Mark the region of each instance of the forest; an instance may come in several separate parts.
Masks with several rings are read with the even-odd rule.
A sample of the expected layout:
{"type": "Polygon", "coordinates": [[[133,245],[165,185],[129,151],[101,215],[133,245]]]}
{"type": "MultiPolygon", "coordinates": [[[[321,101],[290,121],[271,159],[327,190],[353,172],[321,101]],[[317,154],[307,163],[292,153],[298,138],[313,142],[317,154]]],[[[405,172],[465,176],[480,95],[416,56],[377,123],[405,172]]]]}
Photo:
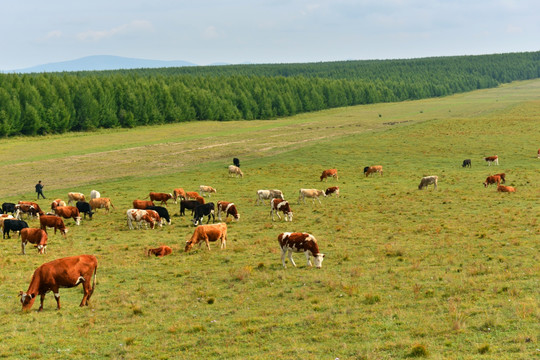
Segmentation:
{"type": "Polygon", "coordinates": [[[102,71],[19,74],[0,74],[0,136],[57,134],[72,131],[90,131],[101,128],[127,127],[201,120],[238,120],[269,119],[331,108],[383,102],[393,102],[443,96],[480,89],[495,87],[503,83],[540,77],[540,52],[535,52],[390,60],[373,60],[288,64],[235,65],[102,71]]]}

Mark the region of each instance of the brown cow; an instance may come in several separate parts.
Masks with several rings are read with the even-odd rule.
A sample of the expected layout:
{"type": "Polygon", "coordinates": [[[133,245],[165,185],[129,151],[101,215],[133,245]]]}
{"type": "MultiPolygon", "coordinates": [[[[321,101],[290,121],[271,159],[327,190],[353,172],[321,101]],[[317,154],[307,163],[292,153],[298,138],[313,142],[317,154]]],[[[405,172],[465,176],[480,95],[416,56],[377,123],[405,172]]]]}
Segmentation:
{"type": "Polygon", "coordinates": [[[217,204],[218,218],[221,222],[222,221],[221,216],[221,212],[225,213],[226,217],[225,221],[227,221],[228,216],[231,215],[234,219],[238,221],[240,216],[239,215],[235,204],[231,202],[222,201],[218,201],[217,204]]]}
{"type": "Polygon", "coordinates": [[[337,169],[327,169],[329,170],[324,170],[321,175],[320,178],[321,182],[324,178],[325,182],[328,177],[332,177],[336,179],[337,180],[339,180],[337,169]]]}
{"type": "Polygon", "coordinates": [[[44,215],[40,217],[40,228],[46,232],[47,232],[47,227],[51,227],[54,228],[54,233],[56,234],[57,229],[61,232],[64,237],[66,237],[66,232],[67,234],[68,230],[65,226],[63,221],[60,217],[53,215],[44,215]]]}
{"type": "Polygon", "coordinates": [[[504,184],[506,180],[505,179],[505,173],[501,173],[493,175],[495,176],[499,176],[501,179],[501,183],[504,184]]]}
{"type": "Polygon", "coordinates": [[[187,192],[185,193],[186,195],[186,200],[194,200],[198,197],[200,196],[198,192],[187,192]]]}
{"type": "Polygon", "coordinates": [[[199,247],[205,240],[208,250],[210,250],[209,241],[215,242],[213,241],[221,240],[221,249],[226,249],[227,231],[227,225],[224,223],[219,223],[217,224],[213,224],[201,225],[195,228],[194,232],[190,240],[186,242],[185,252],[189,251],[193,246],[199,243],[199,247]]]}
{"type": "Polygon", "coordinates": [[[485,187],[486,187],[492,184],[496,184],[499,185],[501,181],[501,177],[498,175],[491,175],[493,176],[488,176],[483,184],[484,186],[485,187]]]}
{"type": "Polygon", "coordinates": [[[38,203],[29,201],[19,201],[18,204],[24,205],[22,204],[33,206],[33,207],[35,210],[40,216],[44,214],[44,213],[40,207],[38,203]]]}
{"type": "Polygon", "coordinates": [[[177,188],[173,190],[173,200],[176,205],[178,199],[182,200],[186,200],[186,193],[183,188],[177,188]]]}
{"type": "Polygon", "coordinates": [[[51,204],[51,208],[53,211],[56,207],[61,206],[66,206],[66,203],[60,199],[55,199],[51,204]]]}
{"type": "Polygon", "coordinates": [[[335,194],[337,198],[338,196],[339,198],[339,187],[337,186],[333,186],[335,187],[330,187],[325,190],[325,195],[328,196],[335,194]]]}
{"type": "Polygon", "coordinates": [[[296,267],[296,265],[292,258],[292,252],[304,252],[307,259],[307,265],[312,266],[310,259],[310,257],[314,257],[314,263],[317,268],[321,268],[325,255],[319,252],[317,241],[313,235],[306,233],[302,233],[294,232],[296,233],[285,232],[287,233],[282,233],[278,236],[278,240],[281,250],[281,258],[284,268],[286,268],[285,257],[288,251],[288,257],[292,265],[296,267]]]}
{"type": "Polygon", "coordinates": [[[496,155],[494,156],[485,157],[484,159],[489,166],[493,165],[491,164],[499,165],[498,160],[498,156],[496,155]]]}
{"type": "Polygon", "coordinates": [[[500,192],[516,192],[515,188],[511,186],[498,185],[497,187],[497,191],[500,192]]]}
{"type": "Polygon", "coordinates": [[[39,311],[43,311],[43,304],[45,296],[48,291],[53,291],[57,304],[57,309],[60,309],[60,298],[59,289],[75,287],[81,283],[83,283],[84,294],[80,306],[87,306],[89,300],[93,293],[95,288],[97,268],[98,263],[96,257],[92,255],[81,255],[58,259],[44,264],[37,268],[34,272],[27,292],[20,291],[19,296],[21,296],[22,309],[26,311],[30,310],[34,302],[37,295],[41,295],[39,311]],[[91,281],[93,274],[93,283],[91,281]]]}
{"type": "Polygon", "coordinates": [[[149,195],[150,200],[153,201],[160,201],[160,204],[165,204],[166,207],[167,205],[167,201],[173,198],[173,194],[150,192],[149,195]]]}
{"type": "Polygon", "coordinates": [[[76,221],[76,225],[80,225],[80,221],[81,219],[79,211],[77,207],[71,206],[59,206],[55,208],[55,211],[56,215],[62,217],[66,219],[72,218],[76,221]]]}
{"type": "Polygon", "coordinates": [[[381,177],[383,174],[383,168],[381,165],[377,165],[375,166],[364,167],[364,173],[367,178],[368,176],[369,175],[375,173],[380,173],[381,177]]]}
{"type": "Polygon", "coordinates": [[[15,216],[15,218],[19,219],[23,219],[21,214],[27,214],[27,218],[31,218],[37,217],[39,213],[37,209],[32,205],[25,203],[21,204],[16,204],[15,207],[16,211],[15,216]]]}
{"type": "Polygon", "coordinates": [[[110,212],[110,207],[114,208],[114,206],[111,201],[110,198],[105,197],[101,197],[99,198],[95,198],[90,200],[89,204],[93,211],[94,210],[96,209],[105,208],[108,214],[109,210],[110,212]]]}
{"type": "Polygon", "coordinates": [[[153,202],[152,201],[140,200],[134,200],[133,203],[133,208],[136,209],[145,209],[150,206],[155,206],[153,202]]]}
{"type": "Polygon", "coordinates": [[[67,205],[71,204],[73,202],[82,201],[86,201],[84,194],[75,192],[69,192],[68,195],[68,201],[67,205]]]}
{"type": "Polygon", "coordinates": [[[48,238],[47,234],[44,230],[37,228],[23,228],[19,234],[21,238],[21,242],[22,254],[26,254],[25,252],[25,248],[28,242],[36,245],[39,254],[44,254],[46,251],[47,242],[48,238]]]}
{"type": "Polygon", "coordinates": [[[152,254],[153,254],[157,257],[162,257],[166,255],[168,255],[172,253],[172,249],[168,246],[163,245],[157,248],[147,250],[147,256],[149,256],[152,254]]]}
{"type": "Polygon", "coordinates": [[[205,201],[203,197],[202,196],[198,196],[193,199],[196,200],[198,202],[200,203],[198,204],[205,204],[205,201]]]}

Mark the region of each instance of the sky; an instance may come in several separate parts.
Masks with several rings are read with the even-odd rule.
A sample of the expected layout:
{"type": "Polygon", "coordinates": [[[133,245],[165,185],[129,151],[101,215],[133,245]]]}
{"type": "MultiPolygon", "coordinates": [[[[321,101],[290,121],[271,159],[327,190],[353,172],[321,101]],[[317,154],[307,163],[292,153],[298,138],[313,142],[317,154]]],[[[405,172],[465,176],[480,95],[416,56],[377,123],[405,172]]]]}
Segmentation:
{"type": "Polygon", "coordinates": [[[108,55],[157,60],[182,60],[201,65],[216,63],[286,63],[378,59],[393,59],[535,51],[540,51],[540,1],[536,0],[242,0],[96,0],[89,1],[64,0],[0,0],[0,70],[5,71],[20,69],[32,66],[71,60],[93,55],[108,55]]]}

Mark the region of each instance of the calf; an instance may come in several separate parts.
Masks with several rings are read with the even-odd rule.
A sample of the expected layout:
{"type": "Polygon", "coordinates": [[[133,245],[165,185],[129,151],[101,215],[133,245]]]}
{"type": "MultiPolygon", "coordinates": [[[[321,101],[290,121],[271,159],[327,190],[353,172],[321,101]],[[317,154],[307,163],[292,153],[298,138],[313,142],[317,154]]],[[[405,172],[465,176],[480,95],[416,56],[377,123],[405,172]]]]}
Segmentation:
{"type": "Polygon", "coordinates": [[[263,198],[264,199],[268,199],[273,200],[271,199],[277,198],[283,200],[284,200],[283,192],[280,190],[274,189],[272,190],[258,190],[257,193],[257,200],[256,204],[262,203],[264,204],[263,198]]]}
{"type": "Polygon", "coordinates": [[[369,166],[364,168],[364,173],[366,177],[374,173],[379,173],[382,177],[383,173],[383,168],[381,165],[377,165],[375,166],[369,166]]]}
{"type": "Polygon", "coordinates": [[[215,221],[214,208],[215,208],[214,204],[215,203],[211,202],[210,203],[198,205],[195,209],[194,211],[194,215],[193,222],[196,227],[198,224],[202,224],[203,218],[204,216],[208,216],[207,224],[209,223],[210,219],[211,216],[213,220],[214,223],[215,221]]]}
{"type": "Polygon", "coordinates": [[[14,214],[16,210],[15,208],[15,204],[13,203],[4,202],[2,205],[2,211],[5,215],[6,214],[9,212],[13,214],[14,214]]]}
{"type": "Polygon", "coordinates": [[[81,201],[85,201],[85,197],[84,194],[75,192],[69,192],[68,195],[68,201],[67,205],[71,204],[73,202],[81,201]]]}
{"type": "Polygon", "coordinates": [[[44,254],[46,251],[47,242],[48,238],[47,233],[41,229],[37,228],[23,228],[19,234],[21,238],[21,242],[22,254],[26,254],[25,252],[25,248],[28,242],[36,245],[39,254],[44,254]]]}
{"type": "Polygon", "coordinates": [[[201,193],[203,197],[206,192],[210,198],[211,194],[212,193],[217,193],[217,190],[210,186],[200,185],[200,193],[201,193]]]}
{"type": "Polygon", "coordinates": [[[3,232],[3,239],[5,239],[6,233],[8,238],[10,238],[10,231],[19,231],[19,233],[22,229],[30,227],[29,226],[26,222],[22,220],[10,219],[6,219],[5,221],[4,219],[3,232]]]}
{"type": "Polygon", "coordinates": [[[185,209],[192,210],[192,216],[196,207],[200,205],[200,204],[198,201],[194,200],[181,200],[180,205],[180,215],[183,216],[185,215],[185,209]]]}
{"type": "Polygon", "coordinates": [[[292,257],[292,252],[304,252],[307,259],[307,266],[312,266],[310,259],[310,257],[314,257],[314,263],[317,268],[321,268],[325,255],[319,252],[317,241],[313,235],[306,233],[302,233],[294,232],[296,233],[285,232],[287,233],[282,233],[278,236],[278,240],[281,250],[281,258],[284,269],[285,267],[286,269],[285,258],[288,252],[288,257],[292,265],[296,267],[296,265],[292,257]]]}
{"type": "Polygon", "coordinates": [[[322,204],[318,196],[322,196],[326,197],[326,195],[325,191],[321,190],[313,189],[300,189],[299,192],[298,205],[302,199],[305,204],[305,197],[312,198],[314,204],[315,199],[319,201],[320,204],[322,204]]]}
{"type": "Polygon", "coordinates": [[[81,219],[79,211],[77,207],[69,206],[59,206],[55,208],[55,211],[56,215],[62,217],[66,219],[72,218],[76,221],[76,225],[80,225],[80,219],[81,219]]]}
{"type": "Polygon", "coordinates": [[[337,180],[339,180],[337,169],[327,169],[329,170],[324,170],[321,175],[320,178],[321,182],[324,178],[325,182],[327,178],[330,177],[334,178],[337,180]]]}
{"type": "Polygon", "coordinates": [[[418,187],[419,190],[421,190],[425,187],[427,188],[428,185],[434,185],[434,189],[436,190],[437,188],[438,176],[427,176],[422,178],[420,183],[418,187]]]}
{"type": "Polygon", "coordinates": [[[89,203],[90,206],[93,210],[98,209],[105,208],[108,214],[109,210],[110,212],[110,207],[114,208],[114,206],[111,201],[110,198],[102,197],[104,198],[97,198],[91,199],[89,203]]]}
{"type": "Polygon", "coordinates": [[[156,205],[152,201],[138,200],[134,200],[133,203],[133,208],[136,209],[145,209],[150,206],[154,206],[156,205]]]}
{"type": "Polygon", "coordinates": [[[47,232],[47,227],[51,227],[54,228],[54,232],[56,235],[57,228],[65,238],[68,231],[68,230],[65,226],[63,221],[60,217],[53,215],[44,215],[40,217],[40,228],[46,232],[47,232]]]}
{"type": "Polygon", "coordinates": [[[240,169],[240,168],[234,165],[229,165],[228,170],[229,176],[233,176],[238,177],[239,175],[242,179],[243,176],[243,173],[240,169]]]}
{"type": "Polygon", "coordinates": [[[470,168],[472,164],[471,161],[471,159],[465,159],[464,161],[463,159],[462,167],[468,167],[470,168]]]}
{"type": "Polygon", "coordinates": [[[497,187],[497,191],[500,192],[516,192],[515,188],[511,186],[498,185],[497,187]]]}
{"type": "Polygon", "coordinates": [[[60,309],[60,300],[59,289],[75,287],[83,282],[83,288],[84,294],[80,306],[87,306],[90,298],[93,293],[95,288],[97,268],[97,260],[95,256],[91,255],[80,255],[55,260],[44,264],[37,268],[34,272],[27,292],[20,291],[19,296],[21,297],[22,309],[26,311],[30,310],[34,302],[37,295],[41,295],[39,311],[43,311],[43,304],[45,296],[48,291],[53,291],[57,304],[57,309],[60,309]],[[92,276],[93,274],[93,282],[91,283],[92,276]]]}
{"type": "Polygon", "coordinates": [[[160,204],[163,205],[167,206],[167,201],[173,198],[173,195],[169,193],[162,193],[150,192],[149,195],[150,200],[153,201],[160,201],[160,204]]]}
{"type": "Polygon", "coordinates": [[[497,155],[493,156],[485,157],[484,159],[488,165],[489,166],[493,165],[491,164],[499,165],[498,160],[498,156],[497,155]]]}
{"type": "Polygon", "coordinates": [[[339,197],[339,187],[335,186],[334,187],[330,187],[325,190],[325,196],[336,195],[336,197],[339,197]]]}
{"type": "Polygon", "coordinates": [[[173,190],[173,200],[176,205],[178,199],[182,200],[186,200],[186,193],[183,188],[178,188],[173,190]]]}
{"type": "Polygon", "coordinates": [[[159,206],[150,206],[152,207],[147,207],[146,210],[152,210],[157,212],[161,219],[163,219],[169,224],[167,225],[171,225],[171,221],[170,216],[168,211],[165,207],[159,206]]]}
{"type": "Polygon", "coordinates": [[[168,255],[172,253],[172,249],[168,246],[167,246],[164,245],[157,248],[152,249],[148,249],[147,254],[147,256],[154,255],[157,257],[162,257],[168,255]]]}
{"type": "Polygon", "coordinates": [[[208,250],[210,250],[209,242],[213,242],[221,239],[221,244],[220,249],[226,249],[227,233],[227,225],[224,223],[219,223],[217,224],[203,225],[196,227],[192,236],[186,243],[185,252],[188,252],[193,246],[197,244],[201,245],[203,241],[206,243],[208,250]]]}
{"type": "Polygon", "coordinates": [[[489,185],[493,184],[495,184],[499,185],[501,181],[501,177],[498,175],[491,175],[493,176],[488,176],[483,184],[486,189],[489,185]]]}
{"type": "Polygon", "coordinates": [[[76,206],[79,211],[79,213],[83,213],[84,215],[84,219],[86,219],[86,215],[88,215],[91,220],[94,212],[93,212],[91,207],[89,203],[88,202],[78,201],[76,204],[76,206]]]}
{"type": "Polygon", "coordinates": [[[291,221],[292,223],[293,214],[292,210],[291,210],[289,202],[284,200],[278,199],[272,199],[271,202],[271,209],[270,213],[272,217],[272,221],[276,220],[275,219],[274,216],[274,212],[275,212],[281,221],[281,217],[279,213],[280,211],[283,212],[285,221],[291,221]]]}
{"type": "Polygon", "coordinates": [[[218,217],[219,221],[222,221],[221,214],[222,212],[225,213],[226,217],[225,221],[227,221],[229,215],[231,215],[234,219],[238,221],[239,219],[239,215],[235,204],[231,202],[222,201],[218,201],[217,204],[218,217]]]}

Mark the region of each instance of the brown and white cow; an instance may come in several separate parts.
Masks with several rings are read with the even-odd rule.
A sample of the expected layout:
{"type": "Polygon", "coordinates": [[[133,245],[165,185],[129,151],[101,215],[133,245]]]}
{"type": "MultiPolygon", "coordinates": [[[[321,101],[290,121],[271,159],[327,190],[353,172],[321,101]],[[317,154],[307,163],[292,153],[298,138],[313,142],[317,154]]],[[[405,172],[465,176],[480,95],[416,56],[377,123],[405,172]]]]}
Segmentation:
{"type": "Polygon", "coordinates": [[[102,197],[98,198],[90,199],[89,204],[92,210],[104,208],[106,209],[107,213],[109,213],[111,206],[113,209],[115,208],[110,199],[111,198],[105,197],[102,197]]]}
{"type": "Polygon", "coordinates": [[[234,219],[238,221],[240,216],[238,212],[235,204],[231,202],[222,201],[218,201],[217,204],[217,209],[218,217],[219,221],[222,221],[221,214],[221,213],[225,213],[226,217],[225,221],[227,221],[229,215],[231,215],[234,219]]]}
{"type": "Polygon", "coordinates": [[[25,252],[25,248],[28,242],[36,245],[39,254],[44,254],[46,251],[48,237],[46,232],[44,230],[37,228],[23,228],[19,234],[21,238],[21,242],[22,254],[26,254],[25,252]]]}
{"type": "Polygon", "coordinates": [[[269,199],[271,200],[275,198],[279,199],[284,200],[283,192],[280,190],[274,189],[270,189],[272,190],[258,190],[257,193],[257,200],[256,205],[260,204],[258,203],[264,203],[263,199],[264,200],[269,199]]]}
{"type": "Polygon", "coordinates": [[[163,245],[157,248],[149,249],[148,248],[147,255],[147,256],[154,255],[157,257],[162,257],[168,255],[172,253],[172,249],[168,246],[163,245]]]}
{"type": "Polygon", "coordinates": [[[270,213],[272,217],[272,221],[276,220],[275,219],[274,216],[274,212],[275,212],[280,220],[281,220],[281,216],[280,216],[279,212],[283,212],[285,221],[291,221],[292,223],[293,214],[288,201],[279,199],[272,199],[270,205],[271,203],[271,209],[270,213]]]}
{"type": "Polygon", "coordinates": [[[217,190],[214,188],[210,186],[200,185],[199,190],[200,188],[200,193],[201,193],[203,197],[206,192],[210,198],[211,194],[212,193],[217,193],[217,190]]]}
{"type": "Polygon", "coordinates": [[[61,206],[66,206],[66,204],[63,200],[59,199],[55,199],[51,204],[51,208],[53,211],[56,207],[61,206]]]}
{"type": "Polygon", "coordinates": [[[238,177],[239,175],[242,179],[243,176],[243,173],[240,168],[234,165],[229,165],[228,170],[229,176],[233,176],[238,177]]]}
{"type": "Polygon", "coordinates": [[[290,232],[280,233],[278,240],[281,250],[281,258],[284,269],[285,267],[286,269],[285,258],[288,252],[288,257],[292,265],[296,267],[296,265],[292,257],[292,252],[304,252],[307,259],[307,266],[312,266],[310,259],[310,257],[314,257],[314,264],[317,268],[321,268],[325,255],[319,252],[319,250],[316,238],[312,235],[308,233],[290,232]]]}
{"type": "Polygon", "coordinates": [[[150,224],[151,229],[155,229],[155,224],[158,223],[161,227],[161,220],[158,213],[153,210],[129,209],[126,211],[127,221],[129,229],[134,229],[133,222],[137,222],[138,229],[142,229],[142,222],[145,221],[145,223],[150,224]]]}
{"type": "Polygon", "coordinates": [[[327,169],[329,170],[324,170],[321,175],[320,178],[321,182],[324,178],[325,182],[328,177],[332,177],[336,179],[337,180],[339,180],[337,169],[327,169]]]}
{"type": "Polygon", "coordinates": [[[38,203],[30,201],[19,201],[18,204],[22,206],[24,208],[29,209],[30,213],[34,216],[36,216],[39,214],[40,216],[44,214],[38,203]],[[30,205],[32,208],[34,209],[30,209],[30,205]]]}
{"type": "Polygon", "coordinates": [[[374,173],[379,173],[382,177],[383,173],[383,168],[381,165],[378,165],[374,166],[364,167],[364,173],[366,177],[374,173]]]}
{"type": "Polygon", "coordinates": [[[497,155],[493,156],[485,157],[484,159],[488,165],[489,166],[493,165],[491,164],[499,165],[498,160],[498,156],[497,155]]]}
{"type": "Polygon", "coordinates": [[[491,175],[493,176],[488,176],[485,181],[486,182],[483,182],[484,187],[487,187],[492,184],[496,184],[499,185],[501,181],[501,177],[498,175],[491,175]]]}
{"type": "Polygon", "coordinates": [[[160,201],[160,205],[165,204],[166,207],[167,205],[167,201],[173,198],[173,195],[169,193],[164,193],[150,192],[149,195],[150,200],[153,201],[160,201]]]}
{"type": "Polygon", "coordinates": [[[195,228],[194,232],[191,238],[186,243],[185,252],[188,252],[193,246],[197,244],[201,245],[203,241],[206,243],[208,250],[210,250],[209,242],[214,242],[220,239],[221,243],[220,249],[226,249],[227,233],[227,225],[224,223],[219,223],[217,224],[211,224],[201,225],[195,228]]]}
{"type": "MultiPolygon", "coordinates": [[[[36,209],[34,205],[26,204],[28,203],[24,203],[22,204],[16,204],[15,207],[16,212],[15,213],[15,218],[20,219],[18,220],[22,219],[22,214],[27,214],[27,218],[32,218],[36,217],[41,213],[39,213],[38,209],[36,209]]],[[[41,214],[43,214],[42,210],[41,214]]]]}
{"type": "Polygon", "coordinates": [[[30,310],[34,302],[37,295],[41,295],[39,311],[43,311],[43,304],[46,293],[52,291],[55,297],[57,304],[57,309],[60,309],[60,298],[59,289],[75,287],[82,282],[84,294],[80,306],[87,306],[95,288],[97,268],[98,263],[96,257],[92,255],[80,255],[58,259],[44,264],[34,271],[28,290],[26,292],[20,291],[19,296],[21,297],[22,309],[26,311],[30,310]]]}
{"type": "Polygon", "coordinates": [[[325,190],[325,195],[328,196],[332,195],[336,195],[336,197],[339,197],[339,187],[337,186],[333,186],[335,187],[330,187],[325,190]]]}
{"type": "Polygon", "coordinates": [[[498,174],[493,175],[495,176],[499,176],[501,179],[501,183],[504,184],[506,180],[505,177],[506,176],[505,173],[500,173],[498,174]]]}
{"type": "Polygon", "coordinates": [[[434,190],[438,189],[437,188],[438,176],[426,176],[422,178],[420,183],[418,187],[419,190],[421,190],[425,187],[427,188],[428,185],[434,185],[434,190]]]}
{"type": "Polygon", "coordinates": [[[133,208],[136,209],[146,209],[146,208],[151,206],[155,206],[155,205],[152,201],[140,200],[134,200],[133,203],[133,208]]]}
{"type": "Polygon", "coordinates": [[[320,204],[322,204],[319,198],[321,196],[326,197],[326,195],[325,191],[321,190],[313,189],[300,189],[299,192],[298,205],[302,199],[305,204],[305,198],[312,198],[314,204],[315,199],[319,201],[320,204]]]}
{"type": "Polygon", "coordinates": [[[497,191],[500,192],[516,192],[515,188],[511,186],[498,185],[497,187],[497,191]]]}
{"type": "Polygon", "coordinates": [[[72,218],[76,221],[76,225],[80,225],[80,221],[81,219],[79,211],[77,207],[71,206],[59,206],[54,209],[54,210],[57,216],[59,216],[66,219],[72,218]]]}
{"type": "Polygon", "coordinates": [[[175,204],[177,203],[178,199],[183,200],[187,200],[186,193],[183,188],[177,188],[173,190],[173,200],[175,204]]]}
{"type": "Polygon", "coordinates": [[[40,228],[46,232],[47,232],[47,227],[51,227],[54,228],[54,232],[56,235],[57,228],[65,238],[68,231],[68,230],[65,226],[63,220],[59,217],[55,215],[44,215],[40,217],[40,228]]]}
{"type": "Polygon", "coordinates": [[[82,201],[86,201],[85,196],[84,194],[76,192],[69,192],[68,195],[68,201],[67,205],[71,204],[73,202],[82,201]]]}

